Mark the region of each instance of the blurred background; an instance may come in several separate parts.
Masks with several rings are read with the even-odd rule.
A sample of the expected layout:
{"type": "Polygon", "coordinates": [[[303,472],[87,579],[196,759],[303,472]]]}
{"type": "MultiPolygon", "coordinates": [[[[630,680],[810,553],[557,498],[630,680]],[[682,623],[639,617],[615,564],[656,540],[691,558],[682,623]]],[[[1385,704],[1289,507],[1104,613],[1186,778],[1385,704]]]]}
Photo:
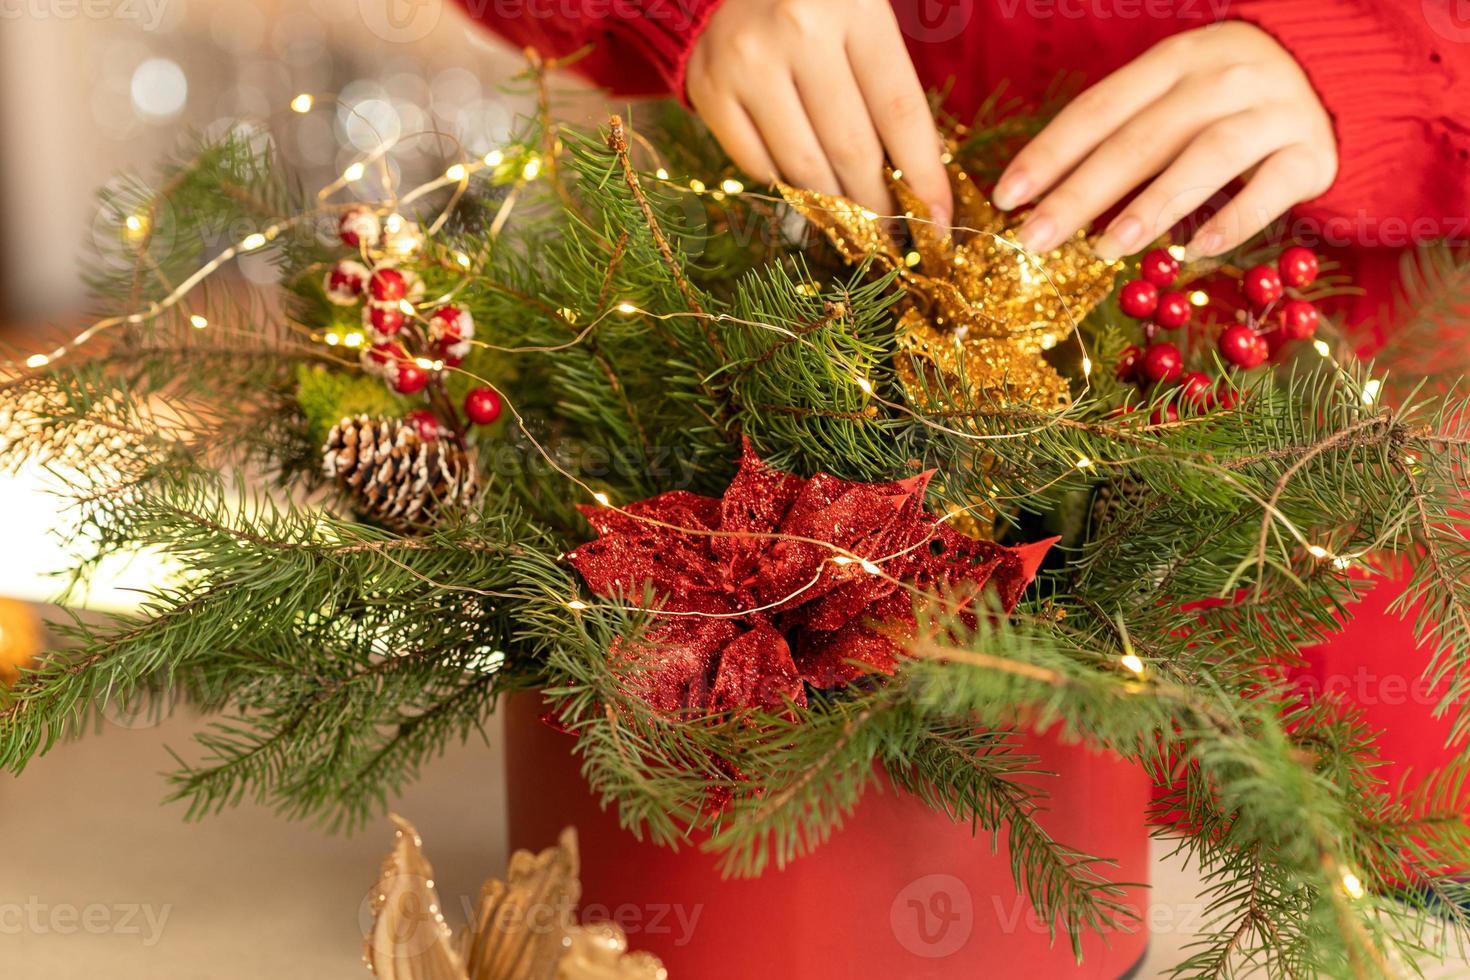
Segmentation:
{"type": "MultiPolygon", "coordinates": [[[[123,172],[145,173],[190,130],[214,132],[238,126],[265,127],[283,159],[313,186],[339,173],[350,155],[395,137],[429,130],[464,136],[472,155],[482,155],[504,139],[525,100],[505,93],[506,82],[522,65],[521,55],[473,26],[453,3],[426,0],[0,0],[0,214],[0,320],[12,324],[75,316],[86,304],[77,270],[91,220],[94,190],[123,172]],[[301,117],[288,111],[290,100],[300,92],[340,94],[340,106],[301,117]]],[[[431,172],[447,145],[431,138],[404,142],[389,158],[406,175],[431,172]]]]}

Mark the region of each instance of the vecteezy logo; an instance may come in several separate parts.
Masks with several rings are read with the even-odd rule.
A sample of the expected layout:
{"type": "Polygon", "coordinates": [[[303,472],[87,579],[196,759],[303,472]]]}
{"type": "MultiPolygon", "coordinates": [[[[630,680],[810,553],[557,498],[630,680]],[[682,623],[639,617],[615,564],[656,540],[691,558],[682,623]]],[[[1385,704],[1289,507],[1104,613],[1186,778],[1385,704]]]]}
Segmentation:
{"type": "Polygon", "coordinates": [[[942,958],[957,952],[967,943],[972,933],[974,921],[973,899],[968,888],[958,877],[942,873],[928,875],[915,880],[898,893],[890,909],[890,924],[895,936],[903,947],[916,955],[927,958],[942,958]]]}
{"type": "Polygon", "coordinates": [[[1463,43],[1470,42],[1470,0],[1421,0],[1421,11],[1428,25],[1436,34],[1453,43],[1463,43]]]}
{"type": "Polygon", "coordinates": [[[972,20],[974,0],[894,0],[893,9],[903,35],[920,42],[935,43],[948,41],[958,36],[972,20]]]}
{"type": "Polygon", "coordinates": [[[436,28],[442,13],[443,0],[358,0],[359,13],[366,27],[379,38],[392,43],[413,43],[421,40],[436,28]]]}

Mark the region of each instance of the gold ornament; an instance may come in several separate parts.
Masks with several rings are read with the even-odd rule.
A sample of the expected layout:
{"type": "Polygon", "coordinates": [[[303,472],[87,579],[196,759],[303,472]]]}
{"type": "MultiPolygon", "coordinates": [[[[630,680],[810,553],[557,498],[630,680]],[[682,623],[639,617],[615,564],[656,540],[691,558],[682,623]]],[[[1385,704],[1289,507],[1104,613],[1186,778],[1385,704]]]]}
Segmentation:
{"type": "Polygon", "coordinates": [[[490,879],[482,888],[470,923],[454,939],[436,892],[432,868],[423,853],[421,839],[412,825],[394,814],[397,838],[371,894],[372,925],[365,946],[364,961],[381,980],[667,980],[667,971],[656,957],[644,952],[627,953],[627,938],[616,924],[577,925],[573,914],[581,893],[577,841],[574,829],[563,830],[559,844],[536,854],[524,850],[513,853],[505,881],[490,879]]]}
{"type": "Polygon", "coordinates": [[[961,169],[952,164],[947,167],[955,201],[954,233],[946,235],[928,220],[928,211],[903,181],[890,176],[889,183],[905,214],[911,249],[880,216],[848,199],[779,185],[783,197],[810,222],[823,231],[847,261],[856,264],[871,259],[881,271],[896,270],[906,295],[897,328],[899,377],[912,404],[923,412],[976,405],[1026,403],[1045,410],[1063,409],[1070,401],[1069,384],[1042,355],[1071,336],[1077,323],[1110,293],[1121,263],[1096,259],[1084,232],[1080,231],[1052,253],[1027,253],[1014,239],[1015,224],[990,204],[961,169]]]}
{"type": "Polygon", "coordinates": [[[32,663],[42,648],[41,632],[38,615],[30,605],[13,599],[0,599],[0,687],[12,684],[19,678],[20,672],[32,663]]]}

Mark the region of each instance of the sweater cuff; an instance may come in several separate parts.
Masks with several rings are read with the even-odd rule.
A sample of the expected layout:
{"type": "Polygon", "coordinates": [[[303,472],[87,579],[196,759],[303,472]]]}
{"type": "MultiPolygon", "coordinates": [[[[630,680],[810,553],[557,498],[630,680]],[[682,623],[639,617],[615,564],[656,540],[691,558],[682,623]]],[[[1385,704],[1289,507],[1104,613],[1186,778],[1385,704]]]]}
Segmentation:
{"type": "Polygon", "coordinates": [[[687,63],[695,43],[720,5],[721,0],[639,0],[631,3],[620,3],[615,7],[620,13],[618,24],[625,34],[642,52],[650,64],[666,83],[671,94],[687,105],[684,88],[687,63]]]}
{"type": "Polygon", "coordinates": [[[1382,187],[1403,178],[1401,161],[1424,142],[1424,123],[1443,94],[1437,89],[1449,83],[1438,63],[1420,51],[1394,18],[1403,15],[1351,0],[1238,0],[1231,6],[1229,17],[1251,23],[1272,35],[1299,63],[1333,121],[1338,144],[1338,173],[1331,188],[1302,207],[1318,214],[1350,215],[1367,201],[1382,197],[1382,187]]]}

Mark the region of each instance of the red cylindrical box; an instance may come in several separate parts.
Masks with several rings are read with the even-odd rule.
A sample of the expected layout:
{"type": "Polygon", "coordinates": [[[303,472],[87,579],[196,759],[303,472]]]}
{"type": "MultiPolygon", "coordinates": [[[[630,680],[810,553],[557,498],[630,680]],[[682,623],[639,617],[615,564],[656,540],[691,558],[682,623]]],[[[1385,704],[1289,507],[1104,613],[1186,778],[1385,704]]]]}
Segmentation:
{"type": "MultiPolygon", "coordinates": [[[[999,848],[909,795],[892,790],[870,791],[831,840],[781,870],[771,869],[758,879],[723,879],[715,858],[691,846],[675,851],[640,841],[619,826],[614,807],[604,812],[588,790],[572,751],[574,739],[541,723],[536,699],[520,696],[508,705],[506,735],[510,847],[538,850],[552,844],[562,827],[574,824],[581,840],[583,919],[612,919],[628,931],[631,946],[661,956],[673,980],[827,980],[930,980],[1023,975],[1029,980],[1112,980],[1126,974],[1144,955],[1148,936],[1140,924],[1134,932],[1086,936],[1083,964],[1077,965],[1065,935],[1054,941],[1013,883],[1003,837],[999,848]]],[[[1058,776],[1045,779],[1050,808],[1040,819],[1055,839],[1089,853],[1118,861],[1109,876],[1115,881],[1144,884],[1149,871],[1145,813],[1151,787],[1141,769],[1118,758],[1046,736],[1026,736],[1022,747],[1058,776]]],[[[1144,888],[1133,888],[1127,898],[1141,912],[1145,907],[1144,888]]]]}

